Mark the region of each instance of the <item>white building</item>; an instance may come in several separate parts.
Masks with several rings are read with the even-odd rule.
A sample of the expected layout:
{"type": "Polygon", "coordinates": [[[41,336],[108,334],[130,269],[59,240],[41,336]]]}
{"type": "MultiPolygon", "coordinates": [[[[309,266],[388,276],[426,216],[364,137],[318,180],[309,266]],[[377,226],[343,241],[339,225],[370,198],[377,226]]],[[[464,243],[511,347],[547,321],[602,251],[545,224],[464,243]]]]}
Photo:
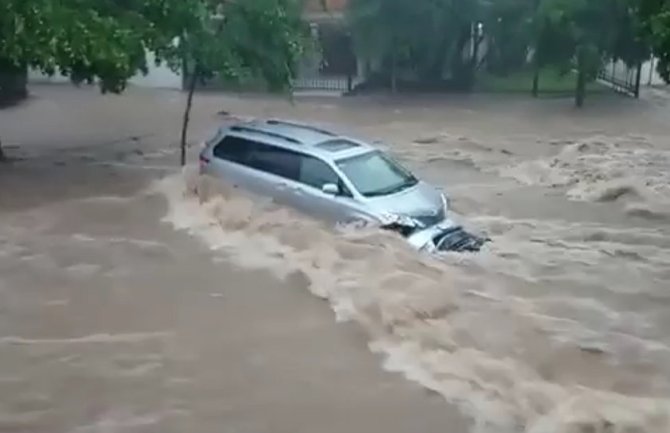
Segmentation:
{"type": "MultiPolygon", "coordinates": [[[[155,56],[150,52],[147,57],[148,65],[148,72],[146,75],[138,74],[129,80],[130,85],[153,88],[161,88],[182,90],[182,79],[181,75],[176,73],[164,64],[158,65],[155,64],[155,56]]],[[[56,74],[52,76],[45,75],[39,71],[30,70],[28,74],[28,79],[29,83],[69,83],[70,79],[60,74],[56,74]]]]}

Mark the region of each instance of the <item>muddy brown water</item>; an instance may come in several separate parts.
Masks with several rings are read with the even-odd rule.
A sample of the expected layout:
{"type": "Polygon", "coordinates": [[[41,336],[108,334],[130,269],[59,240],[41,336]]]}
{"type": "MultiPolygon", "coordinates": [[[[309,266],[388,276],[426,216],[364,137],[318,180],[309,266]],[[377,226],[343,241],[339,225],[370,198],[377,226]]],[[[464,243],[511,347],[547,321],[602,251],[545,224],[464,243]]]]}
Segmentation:
{"type": "Polygon", "coordinates": [[[277,116],[311,121],[378,142],[420,175],[444,188],[452,197],[454,217],[472,229],[488,233],[495,240],[481,255],[422,257],[392,236],[371,230],[338,232],[285,209],[251,199],[196,174],[174,169],[182,94],[134,89],[124,96],[101,97],[91,90],[56,86],[37,88],[35,97],[20,107],[0,112],[0,132],[17,162],[0,173],[0,384],[0,431],[238,431],[249,432],[368,431],[373,432],[446,431],[560,433],[605,432],[670,432],[670,154],[666,104],[659,94],[642,102],[604,96],[579,113],[563,100],[533,101],[511,97],[299,99],[293,105],[277,98],[198,95],[192,140],[196,143],[226,119],[216,113],[224,109],[237,116],[277,116]],[[318,299],[328,300],[334,315],[318,299]]]}

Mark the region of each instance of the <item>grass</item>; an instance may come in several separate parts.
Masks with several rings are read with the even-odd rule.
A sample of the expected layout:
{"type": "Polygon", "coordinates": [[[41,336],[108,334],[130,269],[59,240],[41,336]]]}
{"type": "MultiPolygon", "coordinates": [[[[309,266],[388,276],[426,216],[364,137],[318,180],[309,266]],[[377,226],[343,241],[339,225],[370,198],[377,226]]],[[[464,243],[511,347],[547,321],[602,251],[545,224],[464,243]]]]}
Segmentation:
{"type": "MultiPolygon", "coordinates": [[[[478,76],[476,89],[481,92],[500,93],[531,93],[533,78],[533,70],[524,70],[510,73],[506,76],[496,76],[489,73],[483,73],[478,76]]],[[[561,74],[557,71],[553,69],[545,69],[540,72],[539,87],[540,96],[570,96],[574,94],[576,86],[576,74],[572,72],[565,74],[561,74]]],[[[587,93],[611,91],[609,88],[597,82],[591,82],[587,84],[587,93]]]]}

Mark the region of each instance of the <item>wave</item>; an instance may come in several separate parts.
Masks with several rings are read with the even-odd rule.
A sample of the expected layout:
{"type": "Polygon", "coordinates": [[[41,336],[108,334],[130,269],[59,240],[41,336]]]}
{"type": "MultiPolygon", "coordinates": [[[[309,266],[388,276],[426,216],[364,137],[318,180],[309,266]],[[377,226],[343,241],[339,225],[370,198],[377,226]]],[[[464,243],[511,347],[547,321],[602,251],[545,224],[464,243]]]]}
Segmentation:
{"type": "Polygon", "coordinates": [[[577,303],[568,298],[530,296],[533,286],[549,280],[533,273],[542,268],[524,269],[523,256],[533,258],[533,247],[552,260],[575,259],[562,251],[571,243],[580,244],[586,261],[602,260],[607,255],[590,251],[586,240],[575,238],[557,246],[527,241],[514,251],[517,224],[494,222],[499,231],[492,250],[477,256],[446,255],[439,257],[420,255],[395,235],[371,229],[331,228],[263,199],[247,195],[188,169],[182,174],[164,178],[153,188],[167,198],[169,208],[165,221],[200,238],[210,248],[243,268],[271,270],[276,276],[305,287],[316,296],[328,300],[338,320],[356,321],[368,332],[371,350],[385,355],[385,369],[401,373],[459,405],[473,420],[473,432],[582,433],[662,433],[670,432],[670,404],[665,366],[670,350],[664,343],[632,333],[628,324],[632,317],[595,301],[577,303]],[[616,355],[633,351],[637,356],[628,361],[616,355]],[[596,319],[582,323],[583,316],[596,319]]]}

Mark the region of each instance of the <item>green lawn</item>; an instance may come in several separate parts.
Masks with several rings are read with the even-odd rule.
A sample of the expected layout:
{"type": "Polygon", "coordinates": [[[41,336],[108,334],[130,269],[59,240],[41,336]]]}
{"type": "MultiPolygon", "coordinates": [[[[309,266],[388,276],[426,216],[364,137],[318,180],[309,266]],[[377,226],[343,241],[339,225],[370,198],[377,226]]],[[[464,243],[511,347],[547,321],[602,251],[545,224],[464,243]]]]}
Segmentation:
{"type": "MultiPolygon", "coordinates": [[[[483,73],[478,76],[477,81],[476,90],[483,92],[510,93],[526,93],[530,94],[532,88],[533,76],[533,70],[524,70],[511,73],[505,77],[497,76],[487,73],[483,73]]],[[[558,71],[551,69],[545,69],[540,73],[539,88],[540,96],[568,96],[574,94],[576,83],[576,74],[572,72],[562,75],[558,71]]],[[[587,90],[589,93],[610,91],[609,88],[597,82],[592,82],[587,84],[587,90]]]]}

